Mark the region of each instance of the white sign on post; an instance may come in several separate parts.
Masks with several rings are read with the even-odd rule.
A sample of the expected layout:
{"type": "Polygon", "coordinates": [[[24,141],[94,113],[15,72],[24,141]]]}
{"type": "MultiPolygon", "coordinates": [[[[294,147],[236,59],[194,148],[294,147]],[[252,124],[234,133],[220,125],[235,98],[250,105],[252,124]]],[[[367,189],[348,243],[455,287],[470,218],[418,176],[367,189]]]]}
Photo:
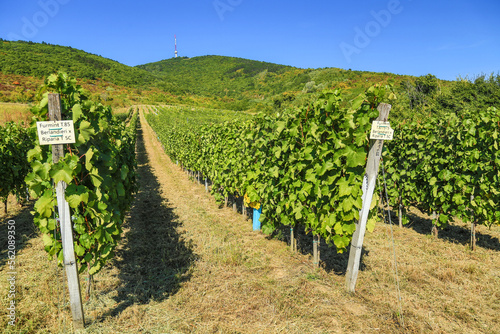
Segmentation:
{"type": "Polygon", "coordinates": [[[63,121],[51,121],[37,122],[37,129],[39,141],[40,145],[67,144],[75,143],[75,138],[74,125],[72,120],[65,120],[63,121]]]}
{"type": "Polygon", "coordinates": [[[379,121],[373,121],[372,127],[370,135],[370,139],[377,140],[392,140],[393,138],[394,130],[390,127],[390,123],[389,122],[379,121]]]}

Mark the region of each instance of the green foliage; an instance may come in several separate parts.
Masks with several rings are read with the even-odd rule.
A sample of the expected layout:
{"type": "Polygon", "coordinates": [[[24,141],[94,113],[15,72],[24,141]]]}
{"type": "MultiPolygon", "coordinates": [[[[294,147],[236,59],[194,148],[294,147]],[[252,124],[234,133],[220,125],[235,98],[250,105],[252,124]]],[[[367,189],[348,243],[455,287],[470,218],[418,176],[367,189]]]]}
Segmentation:
{"type": "Polygon", "coordinates": [[[24,179],[30,170],[29,166],[26,162],[27,153],[34,145],[33,137],[28,130],[21,125],[11,122],[0,127],[0,178],[1,182],[0,187],[0,199],[5,200],[9,194],[14,194],[20,197],[26,195],[26,186],[24,179]]]}
{"type": "Polygon", "coordinates": [[[137,114],[132,118],[128,129],[123,123],[115,120],[109,107],[90,102],[80,86],[76,85],[76,80],[63,73],[48,76],[42,89],[41,101],[32,110],[38,120],[47,120],[48,103],[48,92],[60,93],[63,108],[62,119],[73,119],[75,127],[76,144],[65,145],[66,154],[55,164],[48,146],[35,146],[28,154],[28,160],[31,164],[32,172],[25,178],[33,197],[38,198],[35,206],[34,221],[44,235],[45,248],[51,257],[56,255],[61,265],[62,255],[60,231],[54,218],[56,214],[55,186],[60,180],[67,183],[65,198],[69,204],[72,214],[74,243],[76,256],[82,272],[87,266],[90,274],[95,274],[101,269],[106,261],[111,258],[122,231],[121,227],[126,213],[130,206],[133,194],[136,190],[135,155],[135,130],[137,114]]]}
{"type": "Polygon", "coordinates": [[[429,212],[436,211],[440,216],[434,223],[439,226],[445,226],[453,216],[469,221],[477,221],[485,225],[498,224],[500,220],[500,212],[498,208],[500,204],[500,155],[499,150],[500,114],[496,108],[492,107],[470,115],[459,117],[454,114],[429,118],[424,122],[413,122],[396,126],[394,140],[388,143],[388,152],[386,152],[386,166],[391,184],[390,193],[394,203],[401,195],[404,206],[415,205],[429,212]]]}
{"type": "Polygon", "coordinates": [[[437,97],[436,101],[438,110],[443,110],[449,113],[454,113],[458,115],[467,114],[473,114],[485,110],[490,107],[498,107],[500,104],[500,74],[487,76],[482,75],[472,80],[464,79],[460,79],[452,83],[449,90],[444,94],[437,97]]]}
{"type": "Polygon", "coordinates": [[[230,194],[238,196],[248,196],[250,202],[260,202],[263,207],[261,222],[263,231],[270,233],[280,224],[302,226],[306,231],[323,237],[329,242],[334,243],[339,251],[343,251],[351,240],[362,203],[361,198],[361,187],[369,144],[368,136],[372,120],[378,116],[377,105],[393,95],[390,87],[373,87],[343,107],[341,90],[326,90],[312,103],[274,116],[260,115],[249,120],[238,119],[230,122],[204,123],[196,118],[188,120],[193,124],[188,127],[184,122],[185,114],[163,109],[158,115],[148,114],[147,119],[157,134],[171,158],[190,170],[199,171],[210,178],[213,184],[212,192],[219,200],[230,194]]]}
{"type": "Polygon", "coordinates": [[[474,79],[460,78],[456,81],[448,82],[438,80],[432,74],[413,79],[409,78],[401,82],[398,88],[398,94],[399,100],[394,104],[392,112],[392,120],[405,121],[425,121],[429,117],[446,117],[451,113],[461,116],[468,117],[483,110],[500,105],[500,75],[491,75],[488,77],[484,75],[479,76],[474,79]]]}

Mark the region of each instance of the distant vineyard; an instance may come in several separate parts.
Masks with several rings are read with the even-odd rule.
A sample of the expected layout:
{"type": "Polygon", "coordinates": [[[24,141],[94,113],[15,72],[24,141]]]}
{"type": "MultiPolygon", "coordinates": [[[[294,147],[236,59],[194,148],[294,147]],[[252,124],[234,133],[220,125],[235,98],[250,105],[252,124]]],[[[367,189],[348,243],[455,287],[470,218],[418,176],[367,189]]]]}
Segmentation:
{"type": "Polygon", "coordinates": [[[361,187],[369,144],[368,138],[372,120],[378,116],[377,105],[393,95],[388,87],[372,87],[352,101],[344,102],[340,90],[326,91],[314,103],[273,116],[261,115],[248,120],[239,119],[208,124],[202,120],[209,117],[208,112],[199,111],[189,117],[187,111],[160,110],[158,115],[148,113],[147,118],[171,158],[191,170],[200,172],[213,182],[212,193],[219,198],[229,196],[248,196],[250,201],[263,204],[262,228],[265,233],[270,233],[280,224],[299,226],[315,235],[323,237],[328,243],[334,243],[339,251],[344,250],[351,240],[362,204],[361,187]]]}

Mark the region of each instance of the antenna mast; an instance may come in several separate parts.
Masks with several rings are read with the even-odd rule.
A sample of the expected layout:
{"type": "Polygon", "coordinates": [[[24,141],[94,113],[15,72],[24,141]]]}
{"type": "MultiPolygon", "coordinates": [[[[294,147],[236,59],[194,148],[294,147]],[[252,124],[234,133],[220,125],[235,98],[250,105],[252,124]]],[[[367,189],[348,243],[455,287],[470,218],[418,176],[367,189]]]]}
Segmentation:
{"type": "Polygon", "coordinates": [[[177,46],[176,35],[174,35],[175,43],[175,58],[179,57],[178,56],[177,46]]]}

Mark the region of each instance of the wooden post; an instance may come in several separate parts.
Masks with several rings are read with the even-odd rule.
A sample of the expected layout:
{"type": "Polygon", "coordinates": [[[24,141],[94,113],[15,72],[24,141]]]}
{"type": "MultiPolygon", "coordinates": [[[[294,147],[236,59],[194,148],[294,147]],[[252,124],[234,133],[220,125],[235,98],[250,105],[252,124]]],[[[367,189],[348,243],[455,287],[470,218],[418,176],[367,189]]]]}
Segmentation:
{"type": "MultiPolygon", "coordinates": [[[[70,300],[70,304],[73,318],[73,325],[76,330],[83,329],[85,324],[84,317],[80,285],[78,275],[78,270],[74,250],[73,232],[69,205],[65,198],[65,192],[67,184],[63,181],[59,181],[56,188],[57,204],[61,229],[63,254],[64,256],[64,263],[68,284],[70,300]]],[[[61,103],[59,94],[49,94],[48,98],[49,120],[53,121],[57,120],[61,120],[61,103]]],[[[52,145],[53,163],[57,163],[63,155],[63,145],[60,144],[56,145],[52,145]]]]}
{"type": "Polygon", "coordinates": [[[208,194],[208,179],[209,178],[205,177],[205,189],[208,194]]]}
{"type": "Polygon", "coordinates": [[[233,211],[236,212],[237,212],[237,205],[235,200],[233,203],[233,211]]]}
{"type": "Polygon", "coordinates": [[[403,227],[402,220],[402,199],[400,195],[399,198],[399,215],[398,213],[399,227],[401,228],[403,227]]]}
{"type": "Polygon", "coordinates": [[[432,225],[431,232],[437,239],[438,235],[438,229],[436,225],[437,215],[436,211],[433,211],[432,216],[432,225]]]}
{"type": "MultiPolygon", "coordinates": [[[[362,208],[359,214],[359,222],[358,222],[352,239],[348,265],[346,273],[346,287],[349,292],[354,292],[359,269],[364,236],[366,229],[366,225],[376,183],[380,162],[384,140],[373,140],[368,156],[367,161],[366,172],[364,176],[362,188],[363,192],[362,197],[362,208]]],[[[387,121],[391,107],[391,104],[382,103],[378,106],[379,116],[376,120],[379,121],[387,121]]]]}
{"type": "Polygon", "coordinates": [[[318,268],[319,267],[320,253],[319,249],[320,243],[320,236],[318,235],[313,235],[313,264],[314,268],[318,268]]]}
{"type": "Polygon", "coordinates": [[[299,237],[300,237],[298,233],[296,232],[294,232],[295,236],[294,234],[294,241],[293,248],[294,252],[297,252],[298,250],[298,245],[299,237]]]}
{"type": "Polygon", "coordinates": [[[320,260],[321,258],[321,254],[320,256],[321,252],[320,250],[321,242],[321,238],[319,234],[317,237],[317,249],[318,247],[317,254],[317,266],[319,267],[320,260]]]}
{"type": "MultiPolygon", "coordinates": [[[[471,232],[471,250],[474,251],[475,251],[476,247],[476,223],[474,213],[474,212],[471,208],[472,213],[471,232]]],[[[471,203],[474,199],[474,195],[471,195],[471,203]]]]}
{"type": "Polygon", "coordinates": [[[294,230],[293,225],[290,229],[290,245],[292,252],[295,252],[296,250],[294,247],[295,243],[294,230]]]}
{"type": "Polygon", "coordinates": [[[474,220],[473,220],[471,224],[471,250],[474,251],[475,251],[476,247],[476,224],[474,220]]]}

